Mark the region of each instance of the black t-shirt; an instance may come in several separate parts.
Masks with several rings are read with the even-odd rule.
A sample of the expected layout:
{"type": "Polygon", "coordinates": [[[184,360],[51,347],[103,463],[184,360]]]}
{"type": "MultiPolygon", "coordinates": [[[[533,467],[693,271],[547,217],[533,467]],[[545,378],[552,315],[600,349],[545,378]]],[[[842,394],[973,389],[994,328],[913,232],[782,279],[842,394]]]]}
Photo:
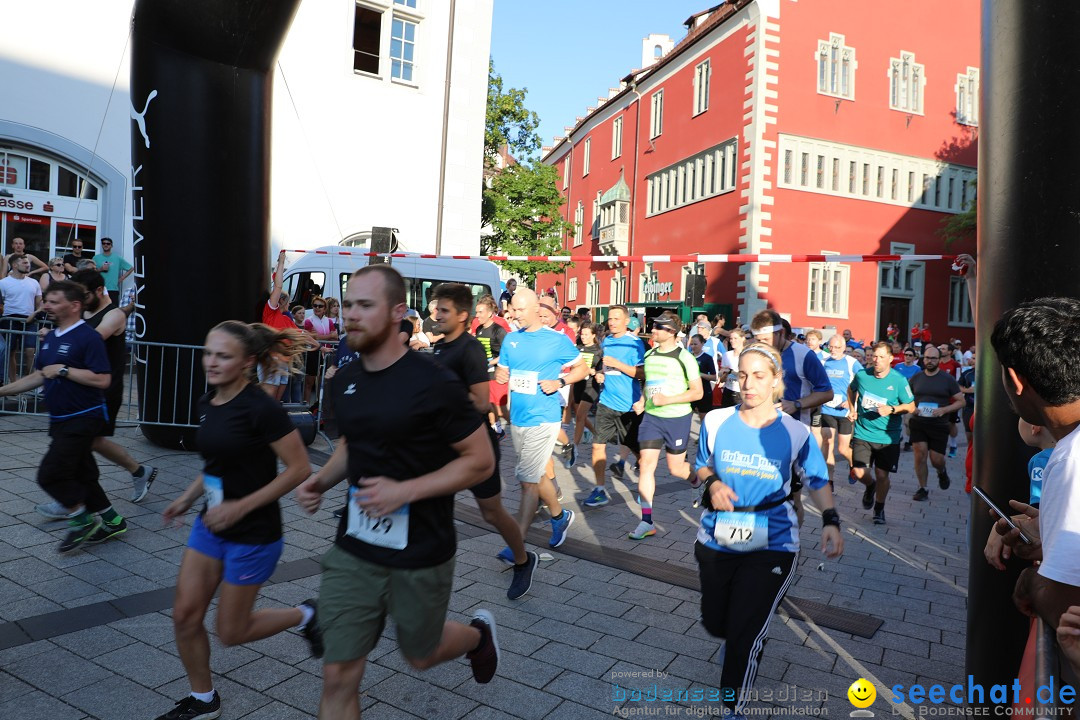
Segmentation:
{"type": "MultiPolygon", "coordinates": [[[[353,362],[341,369],[335,377],[333,401],[338,423],[347,444],[349,484],[355,487],[359,478],[383,476],[399,480],[412,479],[440,469],[458,456],[451,444],[464,440],[484,422],[467,397],[463,384],[431,357],[415,352],[409,352],[385,370],[368,372],[361,361],[353,362]]],[[[344,550],[376,564],[396,568],[420,568],[438,565],[450,559],[456,551],[456,533],[453,522],[453,495],[419,500],[409,506],[407,545],[399,550],[367,543],[346,534],[349,512],[345,513],[339,525],[335,543],[344,550]]]]}
{"type": "Polygon", "coordinates": [[[89,259],[89,260],[93,260],[93,255],[84,254],[80,256],[77,256],[72,253],[68,253],[63,256],[63,262],[77,268],[78,262],[89,259]]]}
{"type": "MultiPolygon", "coordinates": [[[[98,333],[81,320],[62,331],[52,330],[43,341],[39,351],[36,355],[34,367],[38,370],[53,364],[67,365],[72,368],[87,369],[97,374],[111,373],[103,341],[98,333]]],[[[45,400],[53,423],[60,422],[84,415],[99,417],[105,417],[104,396],[102,390],[61,377],[55,377],[44,381],[45,400]]]]}
{"type": "MultiPolygon", "coordinates": [[[[597,360],[602,357],[602,352],[600,347],[595,343],[587,346],[583,345],[579,345],[582,359],[586,367],[592,369],[597,367],[597,360]]],[[[582,385],[587,388],[591,388],[596,387],[594,380],[590,375],[585,378],[574,385],[582,385]]]]}
{"type": "MultiPolygon", "coordinates": [[[[110,390],[118,386],[122,388],[126,365],[126,334],[122,332],[104,339],[106,353],[111,367],[112,379],[110,390]]],[[[88,325],[96,330],[107,314],[113,310],[117,310],[116,305],[110,304],[85,320],[88,325]]],[[[124,325],[126,329],[126,318],[124,325]]]]}
{"type": "Polygon", "coordinates": [[[423,319],[421,329],[425,333],[431,335],[436,335],[440,334],[438,331],[438,326],[433,316],[428,316],[427,318],[423,319]]]}
{"type": "MultiPolygon", "coordinates": [[[[476,335],[477,340],[483,345],[487,360],[490,360],[500,355],[501,351],[501,346],[507,333],[506,329],[500,326],[497,322],[492,322],[489,328],[481,326],[477,328],[476,335]]],[[[489,367],[489,373],[494,373],[495,368],[493,365],[489,367]]]]}
{"type": "MultiPolygon", "coordinates": [[[[270,444],[284,437],[295,429],[282,406],[253,383],[247,385],[237,396],[223,405],[213,405],[214,390],[199,399],[200,426],[197,435],[198,450],[204,461],[204,474],[221,479],[222,495],[224,500],[241,498],[251,494],[273,481],[277,474],[277,457],[270,444]]],[[[265,544],[277,541],[283,535],[279,502],[275,501],[254,509],[233,526],[213,534],[229,541],[246,544],[265,544]]]]}
{"type": "Polygon", "coordinates": [[[921,423],[948,423],[947,416],[935,417],[924,416],[925,408],[942,407],[952,404],[954,396],[960,393],[959,385],[953,377],[945,372],[940,371],[931,376],[927,375],[923,372],[916,373],[909,381],[916,405],[916,409],[913,420],[917,420],[921,423]]]}
{"type": "MultiPolygon", "coordinates": [[[[970,388],[975,386],[975,367],[969,367],[963,371],[958,381],[958,385],[962,388],[970,388]]],[[[969,409],[974,408],[976,395],[972,393],[964,395],[966,404],[969,409]]]]}
{"type": "Polygon", "coordinates": [[[487,359],[484,347],[477,339],[467,333],[463,333],[451,343],[441,339],[433,345],[433,354],[438,362],[453,373],[469,389],[475,384],[489,381],[487,359]]]}

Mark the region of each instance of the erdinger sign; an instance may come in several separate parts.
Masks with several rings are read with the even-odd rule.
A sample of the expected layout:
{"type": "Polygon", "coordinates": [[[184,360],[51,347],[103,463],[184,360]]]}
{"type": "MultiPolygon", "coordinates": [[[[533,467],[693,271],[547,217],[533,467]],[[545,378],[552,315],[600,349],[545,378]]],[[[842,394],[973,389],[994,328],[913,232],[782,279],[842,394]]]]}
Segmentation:
{"type": "Polygon", "coordinates": [[[667,282],[649,281],[644,284],[643,293],[647,295],[654,295],[658,297],[663,295],[667,295],[671,293],[673,289],[673,282],[667,282]]]}

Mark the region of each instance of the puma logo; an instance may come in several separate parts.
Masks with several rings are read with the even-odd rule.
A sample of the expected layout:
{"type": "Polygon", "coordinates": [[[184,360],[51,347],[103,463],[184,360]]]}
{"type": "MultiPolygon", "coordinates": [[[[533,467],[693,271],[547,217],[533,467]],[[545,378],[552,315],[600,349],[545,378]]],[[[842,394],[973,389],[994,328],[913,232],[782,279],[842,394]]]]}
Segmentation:
{"type": "Polygon", "coordinates": [[[348,395],[354,394],[356,390],[356,386],[355,383],[350,383],[347,387],[343,394],[348,395]]]}
{"type": "Polygon", "coordinates": [[[145,148],[150,149],[150,140],[147,133],[145,123],[145,117],[150,103],[157,95],[156,89],[150,92],[147,98],[141,113],[137,112],[132,104],[131,109],[131,118],[136,121],[139,131],[145,142],[145,148]]]}

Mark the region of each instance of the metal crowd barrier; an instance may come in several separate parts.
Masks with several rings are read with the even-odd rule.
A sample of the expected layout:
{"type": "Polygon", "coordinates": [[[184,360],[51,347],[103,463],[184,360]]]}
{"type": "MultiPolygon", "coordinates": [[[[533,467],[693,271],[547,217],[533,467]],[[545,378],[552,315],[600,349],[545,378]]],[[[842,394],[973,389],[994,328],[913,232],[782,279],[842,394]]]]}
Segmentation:
{"type": "MultiPolygon", "coordinates": [[[[202,373],[202,345],[195,345],[137,341],[127,344],[123,399],[117,415],[117,426],[122,427],[149,425],[193,429],[199,425],[195,410],[197,399],[210,390],[202,373]]],[[[32,372],[42,339],[37,331],[0,329],[0,385],[7,384],[32,372]]],[[[299,412],[308,412],[312,417],[316,435],[323,438],[332,451],[333,443],[323,430],[328,393],[325,388],[326,372],[333,362],[334,352],[326,353],[320,353],[312,396],[307,403],[288,403],[289,397],[283,396],[282,400],[296,421],[299,412]]],[[[44,416],[47,412],[42,388],[12,397],[0,399],[0,415],[44,416]]],[[[295,374],[286,390],[287,394],[295,382],[303,388],[305,374],[295,374]]],[[[335,348],[337,343],[322,343],[335,348]]]]}

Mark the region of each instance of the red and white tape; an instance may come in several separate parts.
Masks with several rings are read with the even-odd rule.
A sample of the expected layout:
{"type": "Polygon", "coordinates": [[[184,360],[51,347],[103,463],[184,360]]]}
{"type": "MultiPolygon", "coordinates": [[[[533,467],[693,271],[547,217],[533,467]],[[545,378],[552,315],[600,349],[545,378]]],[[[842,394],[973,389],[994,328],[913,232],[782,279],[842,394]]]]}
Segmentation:
{"type": "Polygon", "coordinates": [[[623,262],[667,263],[744,263],[748,262],[771,263],[853,263],[956,260],[957,255],[929,254],[891,255],[880,254],[858,255],[839,255],[745,254],[644,255],[621,255],[599,256],[573,255],[560,256],[504,255],[473,256],[463,255],[443,255],[416,253],[378,253],[347,250],[299,250],[285,250],[292,253],[368,257],[414,258],[505,261],[606,263],[623,262]]]}

